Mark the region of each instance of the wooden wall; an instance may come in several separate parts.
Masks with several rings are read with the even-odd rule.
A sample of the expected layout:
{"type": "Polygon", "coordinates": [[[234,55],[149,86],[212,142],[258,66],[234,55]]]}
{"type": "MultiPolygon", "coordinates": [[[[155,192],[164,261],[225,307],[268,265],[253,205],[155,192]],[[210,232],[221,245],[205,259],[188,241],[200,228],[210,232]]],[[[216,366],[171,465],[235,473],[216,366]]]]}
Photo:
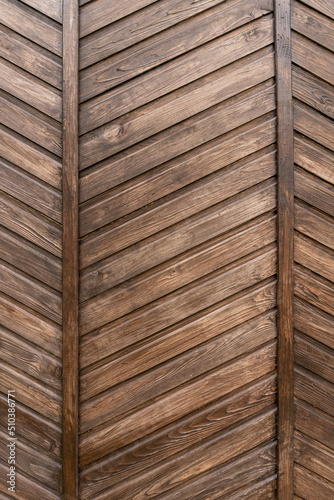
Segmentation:
{"type": "Polygon", "coordinates": [[[334,498],[333,302],[334,274],[334,133],[334,6],[331,0],[122,0],[47,0],[0,0],[0,324],[2,359],[0,400],[6,416],[8,388],[17,390],[17,493],[7,492],[6,421],[0,423],[0,498],[131,500],[147,498],[173,500],[253,499],[318,500],[334,498]]]}

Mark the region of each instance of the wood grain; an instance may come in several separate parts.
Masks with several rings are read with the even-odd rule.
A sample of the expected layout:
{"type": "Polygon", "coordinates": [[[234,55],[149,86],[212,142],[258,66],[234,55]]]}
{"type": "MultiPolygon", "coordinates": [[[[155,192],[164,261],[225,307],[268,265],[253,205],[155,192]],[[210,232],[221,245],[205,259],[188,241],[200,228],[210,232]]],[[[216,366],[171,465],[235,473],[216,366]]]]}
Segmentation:
{"type": "Polygon", "coordinates": [[[334,483],[334,454],[327,448],[301,435],[296,435],[294,451],[295,461],[302,466],[334,483]]]}
{"type": "Polygon", "coordinates": [[[312,372],[330,382],[334,383],[334,361],[332,353],[322,345],[310,341],[300,336],[295,335],[295,358],[298,365],[312,372]]]}
{"type": "Polygon", "coordinates": [[[334,117],[334,94],[332,86],[298,67],[293,67],[292,82],[293,96],[308,105],[316,109],[322,113],[333,119],[334,117]]]}
{"type": "Polygon", "coordinates": [[[330,314],[334,315],[334,284],[306,269],[296,264],[295,267],[295,294],[304,300],[308,302],[330,314]]]}
{"type": "Polygon", "coordinates": [[[294,144],[295,162],[301,167],[319,177],[323,180],[333,184],[334,182],[334,174],[332,166],[332,153],[314,142],[311,141],[305,137],[301,136],[297,133],[294,138],[294,144]]]}
{"type": "Polygon", "coordinates": [[[334,26],[332,21],[326,17],[298,2],[297,0],[292,3],[292,17],[291,19],[292,29],[332,51],[334,51],[334,26]]]}
{"type": "Polygon", "coordinates": [[[327,481],[321,477],[315,474],[310,472],[306,469],[296,464],[295,471],[295,490],[297,494],[301,494],[305,500],[313,500],[315,491],[317,499],[322,500],[327,500],[333,496],[334,492],[334,484],[327,481]]]}
{"type": "Polygon", "coordinates": [[[334,424],[333,419],[317,410],[317,409],[303,402],[296,402],[296,429],[302,433],[330,448],[333,449],[334,445],[334,424]]]}
{"type": "Polygon", "coordinates": [[[299,66],[316,75],[334,86],[334,77],[332,69],[333,59],[333,54],[328,50],[318,45],[296,33],[292,33],[292,61],[299,66]]]}
{"type": "Polygon", "coordinates": [[[295,371],[295,393],[297,397],[308,402],[308,403],[334,417],[334,385],[324,381],[323,379],[314,375],[310,372],[304,369],[296,368],[295,371]]]}
{"type": "Polygon", "coordinates": [[[300,103],[296,102],[294,104],[294,126],[297,131],[311,138],[320,144],[334,151],[333,135],[334,131],[334,122],[326,117],[321,115],[318,113],[300,103]]]}
{"type": "Polygon", "coordinates": [[[331,348],[334,348],[333,335],[333,321],[332,316],[308,304],[304,304],[301,300],[295,298],[295,325],[297,329],[309,336],[331,348]]]}

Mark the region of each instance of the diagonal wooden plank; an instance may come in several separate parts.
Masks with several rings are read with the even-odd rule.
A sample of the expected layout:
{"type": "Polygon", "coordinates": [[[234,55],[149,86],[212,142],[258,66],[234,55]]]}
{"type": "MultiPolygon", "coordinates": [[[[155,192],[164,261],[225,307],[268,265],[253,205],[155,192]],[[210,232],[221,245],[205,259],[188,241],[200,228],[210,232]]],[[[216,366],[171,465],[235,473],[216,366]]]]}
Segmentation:
{"type": "Polygon", "coordinates": [[[328,50],[293,32],[292,35],[292,62],[323,79],[334,86],[334,77],[332,69],[334,58],[334,54],[328,50]]]}
{"type": "Polygon", "coordinates": [[[332,86],[322,80],[298,67],[294,65],[292,75],[292,84],[293,96],[304,103],[305,103],[331,118],[334,119],[334,90],[332,86]]]}
{"type": "Polygon", "coordinates": [[[296,233],[295,238],[295,261],[308,268],[323,277],[333,282],[334,280],[334,267],[333,262],[334,252],[328,248],[319,244],[305,236],[296,233]]]}
{"type": "Polygon", "coordinates": [[[296,435],[295,442],[294,455],[296,463],[318,474],[328,480],[334,482],[334,455],[329,449],[322,446],[301,435],[296,435]]]}
{"type": "Polygon", "coordinates": [[[324,445],[333,449],[334,447],[334,420],[330,417],[320,412],[310,405],[297,401],[295,406],[296,412],[296,429],[305,435],[306,435],[324,445]]]}
{"type": "Polygon", "coordinates": [[[295,328],[312,338],[324,344],[330,348],[334,349],[333,333],[334,329],[332,316],[316,308],[312,305],[306,303],[295,297],[295,328]]]}
{"type": "Polygon", "coordinates": [[[334,355],[329,350],[324,347],[309,341],[299,335],[295,335],[294,341],[295,343],[295,360],[298,365],[306,369],[330,382],[334,383],[334,355]]]}
{"type": "Polygon", "coordinates": [[[311,271],[297,264],[295,266],[295,294],[304,300],[308,302],[330,314],[334,315],[334,284],[315,274],[311,271]]]}
{"type": "Polygon", "coordinates": [[[62,0],[48,0],[47,5],[45,4],[44,0],[21,0],[21,1],[48,16],[60,23],[61,23],[62,19],[62,0]]]}
{"type": "Polygon", "coordinates": [[[334,7],[331,0],[303,0],[303,3],[307,4],[309,6],[330,17],[334,20],[334,7]]]}
{"type": "Polygon", "coordinates": [[[298,132],[307,136],[324,146],[334,151],[334,121],[322,115],[316,111],[296,101],[294,103],[294,127],[298,132]]]}
{"type": "Polygon", "coordinates": [[[334,384],[332,384],[304,369],[297,367],[295,369],[295,394],[299,399],[304,400],[313,406],[323,411],[332,416],[334,416],[334,384]]]}
{"type": "Polygon", "coordinates": [[[310,207],[299,202],[296,202],[295,207],[295,229],[322,244],[325,245],[334,250],[334,237],[333,230],[334,220],[318,212],[310,207]]]}
{"type": "Polygon", "coordinates": [[[332,166],[333,158],[332,153],[321,146],[320,145],[297,133],[294,138],[294,151],[295,161],[298,165],[329,183],[334,184],[334,170],[332,166]]]}
{"type": "Polygon", "coordinates": [[[326,480],[322,477],[316,474],[311,472],[307,469],[300,466],[301,465],[295,465],[295,492],[303,496],[306,500],[310,500],[314,497],[314,493],[316,490],[316,495],[318,500],[326,500],[334,496],[334,484],[326,480]]]}
{"type": "MultiPolygon", "coordinates": [[[[304,201],[322,211],[334,217],[334,206],[333,185],[320,179],[313,175],[299,168],[295,168],[295,195],[304,201]]],[[[318,171],[315,165],[312,170],[318,171]]],[[[304,165],[303,157],[301,163],[304,165]]],[[[295,159],[299,161],[299,157],[295,159]]]]}
{"type": "Polygon", "coordinates": [[[292,15],[291,19],[292,29],[323,46],[327,49],[334,51],[334,26],[332,21],[326,17],[298,2],[297,0],[292,3],[292,15]]]}

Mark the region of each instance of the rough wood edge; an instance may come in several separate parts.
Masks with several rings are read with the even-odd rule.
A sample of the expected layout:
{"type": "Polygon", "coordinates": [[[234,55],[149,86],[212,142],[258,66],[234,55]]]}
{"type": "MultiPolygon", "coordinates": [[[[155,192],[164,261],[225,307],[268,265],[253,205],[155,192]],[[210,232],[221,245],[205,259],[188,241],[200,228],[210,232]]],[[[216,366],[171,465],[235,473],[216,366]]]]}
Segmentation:
{"type": "Polygon", "coordinates": [[[78,498],[78,365],[79,347],[78,308],[79,301],[78,230],[78,55],[79,33],[79,13],[77,0],[63,0],[63,166],[63,177],[62,181],[63,193],[63,298],[63,403],[62,430],[63,434],[62,443],[62,491],[64,500],[74,500],[78,498]]]}
{"type": "Polygon", "coordinates": [[[294,487],[293,470],[294,403],[294,384],[293,380],[294,370],[293,335],[293,263],[294,200],[293,123],[293,111],[291,77],[291,0],[275,0],[275,43],[276,47],[275,56],[276,61],[277,137],[278,165],[278,355],[277,359],[278,373],[278,496],[279,500],[292,500],[294,487]]]}

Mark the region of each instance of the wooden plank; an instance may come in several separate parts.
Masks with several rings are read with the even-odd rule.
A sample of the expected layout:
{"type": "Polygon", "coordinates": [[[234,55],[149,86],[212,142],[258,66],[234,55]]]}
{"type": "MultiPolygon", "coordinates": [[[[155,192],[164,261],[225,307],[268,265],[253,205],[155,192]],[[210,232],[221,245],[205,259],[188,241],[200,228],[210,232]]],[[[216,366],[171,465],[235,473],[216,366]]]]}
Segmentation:
{"type": "Polygon", "coordinates": [[[0,61],[0,85],[1,89],[31,105],[56,120],[61,121],[61,92],[48,84],[24,71],[1,58],[0,61]]]}
{"type": "Polygon", "coordinates": [[[0,238],[0,259],[14,265],[19,269],[29,274],[58,291],[61,291],[61,261],[47,252],[35,245],[22,238],[16,234],[1,227],[0,238]],[[19,254],[20,258],[16,258],[19,254]]]}
{"type": "Polygon", "coordinates": [[[295,229],[322,244],[325,245],[334,250],[334,219],[326,216],[308,206],[296,201],[295,208],[295,229]]]}
{"type": "MultiPolygon", "coordinates": [[[[186,350],[196,346],[200,340],[206,341],[219,334],[250,320],[260,314],[275,306],[276,292],[275,283],[271,282],[254,288],[251,292],[243,293],[228,299],[208,310],[205,314],[197,315],[189,320],[173,326],[151,340],[149,344],[141,344],[133,351],[122,353],[112,359],[106,366],[107,371],[110,365],[115,372],[119,370],[118,381],[124,380],[126,376],[124,365],[120,366],[122,360],[131,362],[131,373],[135,375],[141,372],[141,366],[138,360],[144,357],[148,366],[153,366],[165,360],[170,356],[177,355],[186,350]],[[170,341],[175,339],[175,344],[170,341]]],[[[99,331],[99,335],[93,335],[81,344],[81,363],[83,368],[100,361],[128,345],[129,340],[118,337],[117,339],[113,338],[109,341],[108,329],[99,331]]]]}
{"type": "MultiPolygon", "coordinates": [[[[113,121],[83,136],[80,142],[80,161],[82,169],[87,167],[140,141],[198,113],[258,84],[272,77],[274,73],[272,48],[270,47],[248,57],[247,61],[238,61],[215,73],[204,77],[200,82],[194,82],[171,94],[162,97],[159,101],[145,106],[113,122],[113,121]]],[[[97,116],[95,120],[84,120],[82,133],[99,125],[101,117],[97,116]]]]}
{"type": "MultiPolygon", "coordinates": [[[[211,143],[187,155],[184,159],[179,158],[170,165],[164,165],[160,170],[151,172],[141,179],[136,178],[128,185],[123,185],[102,197],[96,198],[82,206],[80,213],[81,234],[87,234],[93,230],[102,226],[177,190],[184,186],[220,169],[222,152],[225,148],[225,140],[223,146],[220,140],[216,145],[211,143]],[[167,174],[160,175],[161,170],[167,174]]],[[[256,118],[272,110],[275,106],[274,95],[274,89],[267,82],[255,89],[246,92],[240,97],[229,100],[213,109],[205,120],[212,131],[212,135],[223,134],[243,124],[246,112],[248,119],[256,118]]]]}
{"type": "Polygon", "coordinates": [[[333,186],[329,183],[321,180],[310,173],[304,171],[303,169],[295,168],[295,195],[304,201],[322,211],[329,214],[334,217],[334,203],[333,186]]]}
{"type": "Polygon", "coordinates": [[[334,118],[334,90],[332,86],[322,80],[298,67],[294,66],[292,74],[292,82],[293,96],[303,102],[316,109],[330,118],[334,118]]]}
{"type": "Polygon", "coordinates": [[[61,231],[58,225],[52,221],[42,217],[39,213],[20,203],[7,195],[3,194],[0,197],[0,207],[1,221],[3,226],[12,231],[43,248],[59,258],[61,255],[61,231]]]}
{"type": "Polygon", "coordinates": [[[0,125],[0,133],[1,137],[0,146],[0,152],[1,156],[19,167],[51,185],[56,188],[60,189],[61,185],[61,164],[60,159],[19,135],[0,125]]]}
{"type": "Polygon", "coordinates": [[[48,83],[53,86],[61,90],[62,86],[62,70],[60,58],[4,26],[0,27],[0,56],[48,83]]]}
{"type": "Polygon", "coordinates": [[[321,146],[311,141],[305,137],[301,136],[297,132],[294,139],[294,145],[295,161],[299,166],[313,174],[330,183],[334,184],[334,172],[332,164],[333,160],[333,156],[332,153],[321,146]]]}
{"type": "MultiPolygon", "coordinates": [[[[61,467],[59,463],[52,458],[45,456],[41,456],[40,452],[22,442],[17,443],[18,455],[16,466],[16,470],[30,476],[32,479],[53,490],[58,493],[60,489],[60,483],[61,467]]],[[[3,462],[7,462],[8,458],[8,434],[0,430],[0,458],[3,462]]]]}
{"type": "Polygon", "coordinates": [[[334,358],[333,354],[323,346],[310,341],[298,335],[295,335],[295,359],[297,364],[304,368],[329,381],[334,383],[334,358]]]}
{"type": "MultiPolygon", "coordinates": [[[[257,348],[261,345],[274,339],[276,335],[275,321],[276,317],[274,313],[269,313],[264,317],[258,318],[219,337],[203,345],[196,346],[193,350],[182,354],[178,357],[168,361],[163,367],[159,366],[149,372],[131,380],[111,390],[109,389],[116,384],[113,379],[114,373],[109,365],[108,370],[98,369],[82,378],[80,386],[82,397],[82,417],[86,423],[82,431],[109,419],[113,419],[180,385],[189,381],[237,357],[245,354],[250,350],[257,348]],[[98,407],[100,412],[93,422],[90,418],[91,413],[95,414],[98,407]],[[101,374],[107,375],[105,379],[99,378],[101,374]],[[129,395],[125,400],[124,396],[124,390],[129,395]],[[100,393],[107,390],[108,392],[100,395],[100,393]]],[[[142,363],[145,365],[145,358],[142,363]]]]}
{"type": "Polygon", "coordinates": [[[317,475],[298,465],[295,465],[295,493],[303,495],[304,500],[310,500],[314,499],[315,492],[318,500],[327,500],[333,497],[334,493],[334,484],[327,481],[324,478],[317,475]]]}
{"type": "Polygon", "coordinates": [[[334,284],[315,274],[311,271],[296,264],[295,267],[295,295],[328,313],[334,315],[334,284]]]}
{"type": "Polygon", "coordinates": [[[321,78],[334,86],[334,75],[332,70],[333,60],[333,53],[296,33],[292,33],[292,62],[321,78]]]}
{"type": "MultiPolygon", "coordinates": [[[[140,260],[145,258],[143,254],[149,255],[151,259],[155,255],[155,265],[152,261],[151,267],[167,260],[205,241],[233,228],[274,208],[276,204],[275,197],[275,183],[269,180],[251,189],[237,195],[230,200],[225,201],[215,207],[211,207],[203,214],[198,214],[170,228],[160,232],[158,237],[153,234],[152,238],[141,244],[137,242],[140,235],[128,233],[127,228],[132,224],[117,226],[102,232],[87,240],[83,240],[81,247],[81,256],[83,266],[91,264],[135,243],[138,245],[132,249],[137,251],[133,254],[131,266],[139,265],[140,260]],[[93,245],[95,253],[92,257],[91,249],[93,245]],[[220,216],[224,210],[224,217],[220,216]]],[[[107,266],[111,266],[111,257],[103,263],[107,266]]],[[[148,236],[147,231],[143,228],[143,235],[148,236]]]]}
{"type": "Polygon", "coordinates": [[[334,263],[333,265],[334,252],[328,248],[300,234],[295,234],[295,261],[318,274],[333,282],[334,280],[334,263]]]}
{"type": "Polygon", "coordinates": [[[11,299],[3,294],[0,294],[0,308],[2,325],[33,343],[60,358],[61,346],[61,332],[59,326],[11,299]]]}
{"type": "Polygon", "coordinates": [[[17,368],[13,369],[10,365],[3,363],[4,368],[0,376],[0,389],[2,393],[7,393],[8,387],[10,387],[16,392],[17,398],[16,396],[17,401],[41,414],[43,416],[55,423],[59,424],[61,420],[61,397],[59,393],[54,390],[47,387],[26,374],[19,371],[17,368]]]}
{"type": "MultiPolygon", "coordinates": [[[[110,120],[115,116],[119,116],[132,109],[170,92],[225,66],[262,48],[273,42],[273,20],[271,15],[259,19],[230,33],[224,34],[231,29],[232,24],[236,24],[235,17],[241,25],[242,18],[236,15],[238,11],[234,5],[234,19],[230,25],[229,11],[225,19],[224,12],[210,11],[203,16],[197,16],[186,23],[180,24],[168,31],[164,31],[159,35],[103,61],[80,72],[80,102],[85,101],[123,83],[119,92],[111,92],[88,104],[89,118],[94,114],[94,105],[97,105],[96,115],[102,114],[110,120]],[[121,106],[118,111],[114,103],[115,93],[121,106]],[[124,83],[136,77],[136,82],[124,83]],[[143,84],[147,90],[143,93],[143,84]]],[[[86,116],[87,107],[83,108],[82,116],[86,116]]],[[[231,10],[231,5],[227,4],[231,10]]]]}
{"type": "Polygon", "coordinates": [[[82,37],[122,18],[129,15],[134,12],[147,6],[154,2],[154,0],[124,0],[120,3],[112,4],[107,0],[96,0],[86,5],[87,1],[79,4],[83,6],[80,10],[80,37],[82,37]]]}
{"type": "Polygon", "coordinates": [[[310,337],[326,345],[331,348],[334,348],[334,342],[333,337],[334,329],[332,316],[309,305],[304,303],[300,299],[295,299],[295,324],[296,328],[310,337]]]}
{"type": "Polygon", "coordinates": [[[241,499],[250,500],[267,500],[271,499],[276,498],[277,494],[277,478],[276,474],[270,477],[265,480],[250,487],[229,497],[228,496],[228,500],[243,500],[241,499]]]}
{"type": "MultiPolygon", "coordinates": [[[[260,153],[234,164],[226,169],[218,170],[218,164],[216,167],[218,172],[199,180],[195,186],[191,184],[165,198],[158,199],[151,209],[133,219],[132,223],[124,223],[128,226],[136,223],[139,240],[141,236],[143,224],[148,229],[144,232],[148,235],[172,225],[236,194],[254,185],[253,174],[257,172],[257,182],[261,182],[275,175],[276,171],[275,155],[271,150],[265,154],[261,151],[260,153]]],[[[100,204],[99,201],[84,205],[80,213],[80,235],[84,236],[127,214],[127,209],[117,210],[114,203],[109,203],[108,195],[100,204]]],[[[198,166],[204,176],[205,172],[204,158],[198,166]]],[[[206,156],[208,162],[214,161],[217,157],[217,151],[216,154],[206,156]]],[[[151,202],[147,200],[144,204],[145,193],[141,194],[144,206],[151,202]]],[[[141,188],[144,193],[147,189],[147,182],[141,188]]],[[[274,97],[271,93],[270,100],[274,97]]],[[[125,204],[127,199],[125,195],[125,204]]]]}
{"type": "MultiPolygon", "coordinates": [[[[16,471],[16,477],[17,487],[15,491],[14,496],[2,497],[7,499],[22,500],[36,500],[36,498],[46,498],[49,500],[59,500],[59,494],[40,484],[29,478],[23,474],[19,471],[16,471]]],[[[6,482],[7,478],[6,474],[8,473],[8,464],[4,465],[0,462],[0,472],[1,470],[0,479],[0,485],[3,490],[7,491],[8,485],[6,482]]]]}
{"type": "Polygon", "coordinates": [[[314,442],[304,436],[297,434],[295,438],[294,451],[295,462],[302,466],[334,483],[334,453],[329,450],[328,448],[314,442]]]}
{"type": "Polygon", "coordinates": [[[118,289],[114,290],[110,298],[113,304],[118,304],[122,311],[128,312],[130,303],[130,310],[140,306],[172,291],[239,258],[255,250],[272,242],[276,238],[275,217],[271,217],[270,221],[261,220],[252,227],[240,227],[238,232],[227,234],[203,248],[197,249],[183,256],[165,264],[143,276],[129,282],[129,280],[146,268],[132,269],[127,272],[124,268],[120,270],[122,274],[119,273],[117,263],[115,267],[115,274],[107,271],[99,272],[99,264],[84,271],[81,278],[81,300],[86,300],[97,294],[113,287],[127,280],[127,289],[123,288],[122,292],[118,289]]]}
{"type": "Polygon", "coordinates": [[[314,375],[310,372],[303,369],[303,370],[297,367],[295,370],[295,394],[298,398],[307,402],[313,406],[323,411],[332,416],[334,416],[334,385],[314,375]]]}
{"type": "Polygon", "coordinates": [[[278,332],[277,347],[278,395],[278,425],[277,429],[278,449],[278,499],[291,500],[293,496],[293,405],[294,391],[293,368],[293,244],[294,194],[293,161],[293,116],[291,70],[291,0],[275,0],[275,44],[277,119],[277,147],[278,163],[277,167],[278,183],[277,190],[278,232],[278,287],[277,291],[278,319],[277,324],[278,332]]]}
{"type": "Polygon", "coordinates": [[[4,261],[0,261],[0,290],[4,293],[43,315],[57,323],[61,323],[61,297],[59,293],[42,284],[37,280],[18,270],[14,267],[4,261]]]}
{"type": "Polygon", "coordinates": [[[321,413],[311,406],[301,402],[297,402],[295,407],[296,409],[296,429],[306,435],[324,445],[334,450],[334,423],[333,419],[326,415],[321,413]]]}
{"type": "MultiPolygon", "coordinates": [[[[180,489],[174,490],[168,494],[164,495],[166,500],[171,500],[181,498],[185,500],[201,500],[204,494],[207,500],[221,499],[222,490],[229,498],[244,498],[245,492],[238,492],[237,497],[234,495],[230,496],[235,490],[237,486],[240,491],[240,486],[246,487],[246,485],[251,484],[258,481],[256,490],[258,494],[263,486],[263,482],[258,480],[264,477],[275,473],[275,444],[270,444],[262,448],[258,448],[240,459],[236,460],[225,466],[210,473],[208,473],[180,489]]],[[[252,492],[248,487],[246,489],[248,495],[252,492]]],[[[259,496],[255,497],[250,498],[265,498],[259,496]]],[[[251,490],[255,490],[253,485],[251,490]]],[[[250,496],[246,496],[247,500],[250,496]]]]}
{"type": "MultiPolygon", "coordinates": [[[[261,2],[257,0],[235,0],[226,4],[218,0],[212,0],[209,5],[201,3],[194,3],[190,0],[170,0],[161,4],[154,3],[146,9],[136,12],[129,18],[122,19],[84,38],[80,45],[80,69],[84,68],[104,59],[126,48],[189,18],[187,26],[193,26],[192,17],[196,16],[201,22],[202,28],[203,44],[207,37],[211,39],[269,13],[273,10],[273,0],[267,0],[261,2]],[[221,21],[218,27],[212,15],[221,21]],[[210,10],[199,17],[200,12],[206,11],[209,6],[210,10]],[[204,23],[209,18],[209,24],[204,23]],[[138,29],[133,29],[134,25],[138,29]],[[216,8],[212,7],[218,4],[216,8]]],[[[190,39],[186,45],[189,51],[194,40],[190,39]]],[[[192,30],[194,39],[197,35],[196,31],[192,30]]],[[[177,32],[182,36],[182,31],[177,32]]],[[[169,33],[174,32],[169,29],[169,33]]]]}
{"type": "MultiPolygon", "coordinates": [[[[16,404],[17,412],[17,423],[16,434],[19,439],[28,445],[32,445],[36,448],[43,451],[46,456],[59,460],[60,456],[61,434],[61,429],[55,424],[45,419],[39,414],[17,402],[16,404]]],[[[0,407],[3,412],[7,411],[8,407],[7,394],[5,395],[0,394],[0,407]]]]}
{"type": "Polygon", "coordinates": [[[62,56],[62,39],[61,28],[58,23],[48,18],[17,0],[0,0],[0,22],[9,28],[50,51],[59,56],[62,56]]]}
{"type": "Polygon", "coordinates": [[[156,467],[142,475],[129,480],[99,495],[102,500],[106,500],[110,498],[123,498],[129,500],[133,495],[146,494],[153,489],[158,495],[162,495],[175,487],[179,487],[190,480],[194,480],[200,474],[206,474],[208,470],[237,457],[237,455],[263,444],[267,441],[274,438],[275,432],[275,411],[273,410],[265,414],[258,416],[236,428],[221,434],[208,441],[201,443],[198,447],[194,448],[162,465],[156,467]]]}
{"type": "MultiPolygon", "coordinates": [[[[195,154],[200,156],[203,151],[209,152],[211,148],[221,148],[221,139],[216,139],[219,135],[220,125],[215,122],[215,127],[210,126],[212,113],[208,110],[170,129],[155,136],[154,140],[150,139],[119,154],[109,160],[104,161],[88,170],[82,172],[80,180],[80,201],[84,201],[150,170],[172,159],[172,166],[177,165],[195,154]],[[188,156],[181,158],[173,159],[188,152],[188,156]],[[212,141],[211,145],[204,145],[207,141],[212,141]],[[189,150],[199,147],[197,151],[192,152],[189,150]],[[187,133],[190,127],[193,134],[187,133]]],[[[224,137],[224,148],[220,154],[220,165],[223,167],[255,151],[275,142],[276,133],[275,119],[271,113],[267,115],[228,133],[224,137]]],[[[159,168],[164,170],[164,165],[159,168]]]]}
{"type": "Polygon", "coordinates": [[[218,397],[222,397],[232,391],[274,370],[276,363],[276,345],[272,344],[264,347],[255,352],[248,355],[235,362],[225,365],[219,370],[213,372],[207,376],[189,384],[182,386],[179,390],[161,398],[147,406],[121,420],[107,427],[98,429],[85,435],[81,438],[80,447],[81,465],[83,466],[132,442],[174,421],[212,401],[218,397]],[[224,384],[220,383],[224,379],[224,384]],[[239,377],[241,372],[243,376],[239,377]]]}
{"type": "Polygon", "coordinates": [[[44,0],[21,0],[21,1],[48,16],[60,23],[62,22],[62,0],[48,0],[47,4],[45,4],[44,0]]]}
{"type": "Polygon", "coordinates": [[[334,52],[334,28],[333,21],[315,11],[296,1],[292,2],[292,14],[291,21],[292,29],[330,50],[334,52]]]}
{"type": "Polygon", "coordinates": [[[6,193],[16,198],[50,218],[57,222],[61,222],[61,197],[60,192],[50,186],[43,183],[38,179],[21,170],[14,165],[0,158],[1,189],[6,193]]]}
{"type": "Polygon", "coordinates": [[[61,365],[58,359],[53,357],[25,341],[21,339],[12,332],[0,326],[0,331],[2,350],[2,359],[13,366],[18,368],[35,378],[41,380],[55,389],[61,390],[61,365]]]}
{"type": "MultiPolygon", "coordinates": [[[[294,126],[297,131],[311,138],[326,147],[334,151],[334,142],[333,138],[334,132],[334,122],[328,118],[322,115],[310,108],[296,101],[294,103],[294,126]]],[[[334,56],[333,61],[334,63],[334,56]]]]}
{"type": "Polygon", "coordinates": [[[334,19],[334,7],[331,1],[332,0],[303,0],[303,4],[304,3],[315,9],[328,16],[334,19]]]}
{"type": "Polygon", "coordinates": [[[79,311],[78,226],[78,92],[79,85],[78,78],[79,36],[79,8],[77,0],[63,0],[63,130],[63,153],[62,158],[63,170],[62,183],[63,205],[63,237],[62,241],[63,259],[62,291],[63,307],[63,351],[63,370],[62,417],[62,491],[64,500],[70,500],[78,497],[78,385],[79,369],[78,365],[79,353],[79,311]]]}
{"type": "MultiPolygon", "coordinates": [[[[102,462],[98,462],[83,470],[81,477],[82,494],[87,496],[97,494],[100,490],[120,484],[128,478],[139,474],[165,460],[171,456],[179,453],[213,435],[223,431],[228,427],[236,424],[264,410],[274,403],[276,391],[276,382],[275,377],[271,376],[252,385],[232,396],[218,401],[197,412],[153,433],[147,437],[140,440],[134,445],[126,446],[123,450],[112,455],[102,462]],[[196,425],[197,433],[192,432],[193,425],[196,425]]],[[[244,460],[253,462],[253,452],[244,460]]],[[[224,475],[226,481],[229,476],[227,469],[224,475]]],[[[213,479],[215,474],[208,476],[213,479]]],[[[271,460],[267,454],[267,460],[271,460]]],[[[182,490],[182,495],[186,493],[182,490]]]]}

